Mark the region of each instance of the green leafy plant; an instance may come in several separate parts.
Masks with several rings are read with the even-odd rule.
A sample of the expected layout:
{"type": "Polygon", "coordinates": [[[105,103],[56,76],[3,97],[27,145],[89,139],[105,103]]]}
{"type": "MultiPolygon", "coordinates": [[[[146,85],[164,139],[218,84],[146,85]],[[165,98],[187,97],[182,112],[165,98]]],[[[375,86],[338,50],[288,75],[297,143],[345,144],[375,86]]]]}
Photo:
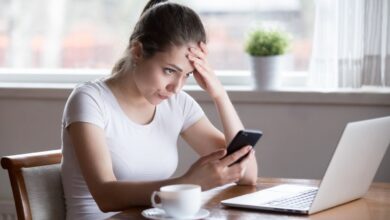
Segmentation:
{"type": "Polygon", "coordinates": [[[245,51],[252,56],[265,56],[280,55],[286,53],[290,43],[290,37],[288,33],[276,30],[257,29],[249,33],[247,40],[246,39],[245,51]]]}

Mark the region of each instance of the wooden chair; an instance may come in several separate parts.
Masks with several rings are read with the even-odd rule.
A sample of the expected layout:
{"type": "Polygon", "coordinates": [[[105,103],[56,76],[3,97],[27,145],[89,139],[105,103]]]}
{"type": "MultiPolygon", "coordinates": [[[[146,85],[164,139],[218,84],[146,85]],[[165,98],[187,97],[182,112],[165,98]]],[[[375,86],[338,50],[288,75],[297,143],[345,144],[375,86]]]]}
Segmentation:
{"type": "Polygon", "coordinates": [[[17,214],[19,220],[30,220],[35,219],[39,220],[50,219],[65,219],[65,205],[62,185],[60,171],[60,164],[62,156],[61,150],[51,150],[53,151],[48,151],[25,154],[6,156],[1,159],[1,164],[3,168],[8,170],[10,180],[12,188],[17,214]]]}

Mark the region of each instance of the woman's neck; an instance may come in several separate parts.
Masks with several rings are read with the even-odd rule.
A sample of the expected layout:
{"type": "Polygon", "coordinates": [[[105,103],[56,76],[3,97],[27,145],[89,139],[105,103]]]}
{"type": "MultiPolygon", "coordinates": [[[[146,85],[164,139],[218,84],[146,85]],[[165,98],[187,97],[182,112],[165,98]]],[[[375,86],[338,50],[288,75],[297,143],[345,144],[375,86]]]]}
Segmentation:
{"type": "Polygon", "coordinates": [[[136,106],[138,107],[150,105],[150,104],[142,95],[138,89],[131,74],[120,74],[122,75],[113,76],[108,78],[106,82],[110,89],[112,90],[119,100],[124,101],[127,105],[132,106],[136,106]]]}

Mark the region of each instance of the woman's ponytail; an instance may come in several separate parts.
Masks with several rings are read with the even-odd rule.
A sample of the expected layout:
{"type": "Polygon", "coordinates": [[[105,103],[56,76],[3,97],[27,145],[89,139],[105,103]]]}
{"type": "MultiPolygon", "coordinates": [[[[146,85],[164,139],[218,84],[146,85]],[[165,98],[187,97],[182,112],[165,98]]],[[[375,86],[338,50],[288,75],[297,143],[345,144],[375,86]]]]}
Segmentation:
{"type": "Polygon", "coordinates": [[[128,57],[129,56],[124,56],[122,57],[117,61],[112,69],[112,70],[111,74],[116,75],[123,73],[125,70],[126,65],[127,67],[127,62],[130,62],[126,60],[129,60],[128,57]]]}
{"type": "Polygon", "coordinates": [[[160,3],[167,2],[169,1],[167,0],[149,0],[145,7],[144,8],[141,14],[141,17],[145,12],[146,11],[155,5],[160,3]]]}

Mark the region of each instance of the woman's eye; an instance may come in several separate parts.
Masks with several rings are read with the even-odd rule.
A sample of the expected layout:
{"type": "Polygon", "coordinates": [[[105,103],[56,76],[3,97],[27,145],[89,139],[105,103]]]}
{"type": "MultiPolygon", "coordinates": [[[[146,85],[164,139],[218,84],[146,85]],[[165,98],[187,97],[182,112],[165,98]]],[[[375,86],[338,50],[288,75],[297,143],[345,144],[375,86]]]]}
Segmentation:
{"type": "Polygon", "coordinates": [[[192,72],[186,74],[186,78],[188,78],[194,73],[192,72]]]}
{"type": "Polygon", "coordinates": [[[163,70],[165,74],[170,75],[172,75],[175,71],[175,70],[168,68],[164,68],[164,70],[163,70]]]}

